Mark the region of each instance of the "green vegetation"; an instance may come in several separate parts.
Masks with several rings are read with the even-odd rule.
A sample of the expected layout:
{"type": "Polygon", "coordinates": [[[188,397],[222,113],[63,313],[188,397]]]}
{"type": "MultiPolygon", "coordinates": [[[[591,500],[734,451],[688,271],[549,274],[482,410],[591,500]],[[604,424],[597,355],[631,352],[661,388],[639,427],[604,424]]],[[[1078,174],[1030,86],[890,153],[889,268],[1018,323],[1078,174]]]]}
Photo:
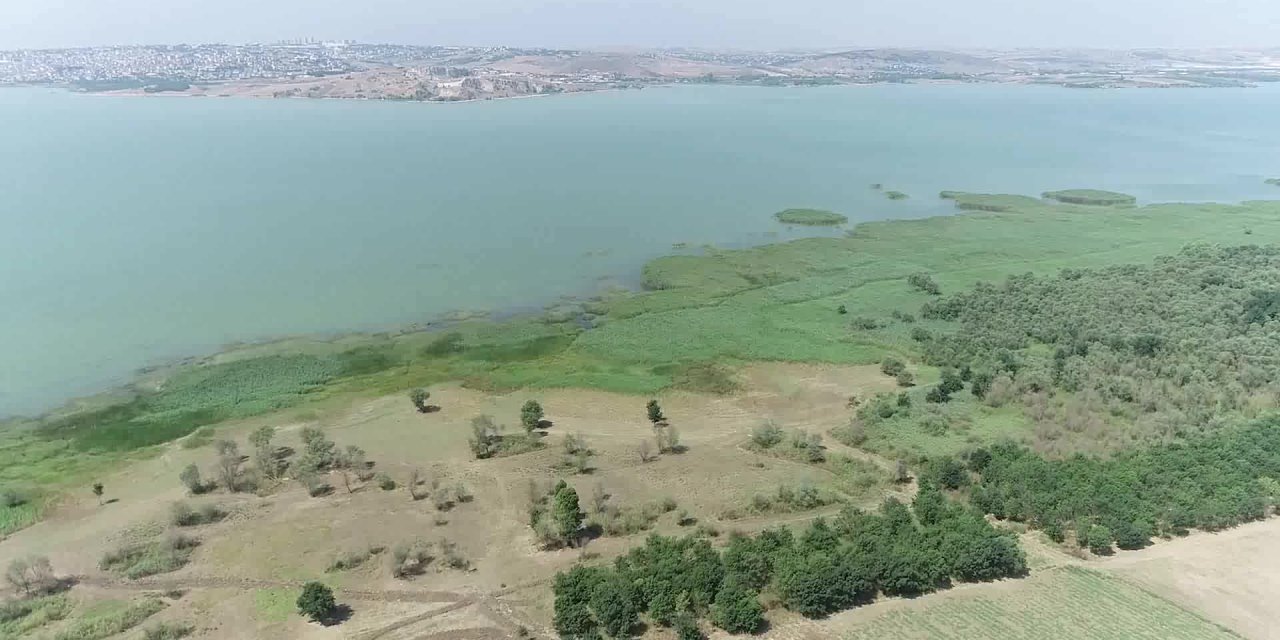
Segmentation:
{"type": "Polygon", "coordinates": [[[193,626],[184,624],[167,622],[161,622],[144,630],[142,640],[178,640],[186,637],[192,634],[195,630],[193,626]]]}
{"type": "Polygon", "coordinates": [[[332,589],[323,583],[313,581],[306,583],[296,603],[299,613],[306,616],[314,622],[325,622],[330,621],[337,610],[337,606],[332,589]]]}
{"type": "Polygon", "coordinates": [[[53,640],[98,640],[119,634],[134,628],[150,617],[167,607],[164,603],[155,599],[147,599],[124,606],[106,607],[100,611],[94,612],[76,621],[55,635],[53,640]]]}
{"type": "Polygon", "coordinates": [[[253,594],[254,610],[254,617],[261,622],[270,623],[279,623],[287,621],[296,608],[296,601],[301,593],[299,589],[277,588],[256,589],[253,594]]]}
{"type": "Polygon", "coordinates": [[[992,638],[1011,640],[1048,640],[1066,637],[1087,638],[1099,640],[1231,640],[1239,637],[1186,610],[1115,577],[1073,566],[1064,566],[1038,572],[1018,585],[1017,589],[994,595],[936,600],[886,613],[860,624],[842,637],[851,640],[875,640],[886,638],[905,640],[986,640],[992,638]]]}
{"type": "Polygon", "coordinates": [[[336,556],[326,568],[326,572],[332,573],[335,572],[348,571],[359,567],[363,565],[374,556],[384,551],[383,547],[375,546],[371,546],[364,549],[344,552],[336,556]]]}
{"type": "Polygon", "coordinates": [[[182,534],[171,534],[157,540],[141,543],[127,544],[105,554],[99,563],[100,569],[116,573],[131,579],[175,571],[186,565],[193,551],[199,544],[199,540],[182,534]]]}
{"type": "Polygon", "coordinates": [[[1115,192],[1089,189],[1072,189],[1046,192],[1042,196],[1047,199],[1069,204],[1096,206],[1132,205],[1136,203],[1136,197],[1129,195],[1115,192]]]}
{"type": "Polygon", "coordinates": [[[826,210],[803,208],[784,209],[773,216],[780,222],[788,224],[796,224],[810,226],[835,226],[845,224],[849,221],[846,216],[826,210]]]}
{"type": "Polygon", "coordinates": [[[1029,210],[1042,204],[1035,199],[1026,196],[1003,194],[983,194],[952,191],[944,191],[940,193],[940,198],[954,200],[958,209],[970,211],[995,212],[1012,212],[1022,210],[1029,210]]]}
{"type": "Polygon", "coordinates": [[[755,537],[735,535],[721,553],[704,539],[692,536],[679,539],[654,536],[616,561],[612,568],[580,565],[555,577],[555,625],[562,638],[589,638],[601,630],[613,637],[625,637],[643,612],[659,624],[672,625],[682,617],[709,617],[714,624],[734,633],[756,631],[763,622],[758,596],[765,591],[790,610],[815,618],[871,601],[877,595],[916,595],[947,587],[951,582],[982,581],[1025,574],[1026,562],[1014,539],[993,529],[980,514],[948,501],[935,489],[923,485],[913,510],[891,498],[876,515],[847,508],[833,524],[817,519],[797,538],[786,528],[768,530],[755,537]]]}
{"type": "Polygon", "coordinates": [[[1109,548],[1113,540],[1122,550],[1145,547],[1153,536],[1185,535],[1189,528],[1216,530],[1263,518],[1280,500],[1280,417],[1272,416],[1241,427],[1224,427],[1219,432],[1197,435],[1178,443],[1126,451],[1106,459],[1078,456],[1062,460],[1047,460],[1020,447],[1005,443],[971,453],[968,465],[980,478],[970,491],[973,504],[988,513],[1056,531],[1076,530],[1089,532],[1088,540],[1076,540],[1082,546],[1109,548]],[[1103,535],[1099,530],[1107,532],[1105,540],[1094,545],[1094,537],[1103,535]]]}
{"type": "MultiPolygon", "coordinates": [[[[729,389],[733,368],[741,362],[768,360],[869,364],[890,356],[918,362],[932,335],[954,332],[956,322],[934,318],[905,321],[929,296],[905,283],[911,274],[928,273],[942,291],[963,291],[977,281],[998,281],[1013,274],[1145,263],[1180,250],[1188,239],[1231,246],[1247,240],[1263,244],[1280,241],[1280,203],[1255,201],[1238,205],[1170,204],[1101,209],[1024,197],[946,193],[966,215],[861,224],[843,238],[813,238],[743,250],[659,258],[646,266],[642,277],[649,291],[605,297],[564,314],[501,321],[469,320],[452,325],[448,332],[301,341],[247,348],[178,370],[122,404],[63,413],[0,435],[0,487],[38,487],[45,491],[85,484],[127,456],[154,453],[153,446],[191,433],[185,444],[209,439],[201,428],[221,420],[363,394],[402,393],[440,381],[457,380],[481,390],[574,386],[649,395],[673,386],[729,389]],[[855,331],[834,309],[842,305],[853,315],[873,321],[874,328],[855,331]]],[[[1035,443],[1038,424],[1012,403],[995,406],[959,394],[941,407],[956,420],[940,436],[918,432],[913,422],[894,419],[866,429],[867,447],[924,455],[959,451],[1006,436],[1035,443]]],[[[25,526],[39,517],[35,502],[0,509],[0,533],[25,526]]],[[[919,385],[918,407],[934,373],[923,366],[909,382],[919,385]]],[[[1058,393],[1047,401],[1051,410],[1072,396],[1058,393]]],[[[1123,427],[1130,418],[1105,417],[1123,427]]]]}
{"type": "Polygon", "coordinates": [[[535,400],[528,400],[522,407],[520,416],[522,425],[527,432],[531,432],[541,427],[545,416],[544,411],[540,403],[535,400]]]}
{"type": "Polygon", "coordinates": [[[30,637],[34,631],[52,623],[66,618],[74,607],[65,594],[60,594],[24,599],[8,599],[0,602],[0,640],[7,640],[30,637]]]}

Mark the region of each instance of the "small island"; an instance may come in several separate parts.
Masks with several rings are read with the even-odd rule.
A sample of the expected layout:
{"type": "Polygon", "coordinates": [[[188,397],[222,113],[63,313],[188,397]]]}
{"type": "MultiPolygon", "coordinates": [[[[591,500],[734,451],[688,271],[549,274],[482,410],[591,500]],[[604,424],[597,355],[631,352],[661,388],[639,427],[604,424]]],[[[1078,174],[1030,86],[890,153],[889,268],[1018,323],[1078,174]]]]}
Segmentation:
{"type": "Polygon", "coordinates": [[[1280,178],[1270,178],[1265,180],[1265,184],[1276,186],[1280,186],[1280,178]]]}
{"type": "Polygon", "coordinates": [[[905,193],[900,191],[894,190],[889,191],[885,192],[886,197],[891,200],[906,200],[909,196],[905,193]]]}
{"type": "Polygon", "coordinates": [[[1132,205],[1136,203],[1136,198],[1130,195],[1116,192],[1088,189],[1070,189],[1066,190],[1043,192],[1042,197],[1064,203],[1081,205],[1098,206],[1132,205]]]}
{"type": "Polygon", "coordinates": [[[780,222],[790,224],[797,224],[809,226],[833,226],[842,225],[848,222],[848,218],[841,214],[826,210],[805,208],[794,208],[781,211],[775,214],[775,218],[780,222]]]}

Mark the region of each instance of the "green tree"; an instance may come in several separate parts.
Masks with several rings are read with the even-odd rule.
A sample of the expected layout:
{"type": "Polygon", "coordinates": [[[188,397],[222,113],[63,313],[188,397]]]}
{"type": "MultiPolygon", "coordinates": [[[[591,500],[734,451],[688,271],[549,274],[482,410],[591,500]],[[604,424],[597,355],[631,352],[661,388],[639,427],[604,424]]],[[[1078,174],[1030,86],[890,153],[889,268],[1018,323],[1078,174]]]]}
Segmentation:
{"type": "Polygon", "coordinates": [[[316,622],[325,622],[331,619],[336,611],[337,607],[332,589],[323,583],[313,581],[305,584],[296,604],[299,612],[316,622]]]}
{"type": "Polygon", "coordinates": [[[634,587],[625,577],[615,572],[611,572],[597,584],[591,596],[591,607],[597,621],[606,634],[613,638],[622,638],[630,635],[630,629],[639,623],[639,608],[636,603],[638,596],[634,587]]]}
{"type": "Polygon", "coordinates": [[[705,636],[701,632],[693,615],[688,613],[682,613],[677,616],[675,620],[674,626],[677,636],[677,640],[704,640],[705,636]]]}
{"type": "Polygon", "coordinates": [[[899,359],[892,357],[886,357],[881,362],[881,370],[886,376],[895,377],[907,370],[905,364],[899,359]]]}
{"type": "Polygon", "coordinates": [[[554,607],[554,625],[561,638],[573,640],[597,637],[597,624],[589,608],[596,586],[605,578],[605,570],[599,567],[590,567],[583,565],[578,565],[566,572],[558,573],[555,578],[553,588],[555,596],[554,607]]]}
{"type": "Polygon", "coordinates": [[[1109,528],[1101,525],[1093,525],[1088,531],[1086,538],[1086,542],[1090,552],[1099,555],[1106,555],[1112,552],[1113,537],[1109,528]]]}
{"type": "Polygon", "coordinates": [[[275,479],[279,473],[279,465],[272,442],[275,434],[275,428],[268,425],[255,430],[248,439],[253,449],[254,465],[263,476],[269,479],[275,479]]]}
{"type": "Polygon", "coordinates": [[[753,592],[736,580],[726,579],[717,593],[711,609],[711,621],[717,626],[733,634],[754,633],[764,624],[763,609],[753,592]]]}
{"type": "Polygon", "coordinates": [[[334,465],[336,458],[336,444],[327,438],[321,428],[308,426],[302,429],[300,435],[304,445],[304,452],[302,458],[298,463],[301,467],[314,471],[329,469],[334,465]]]}
{"type": "Polygon", "coordinates": [[[650,422],[655,425],[665,421],[666,419],[660,406],[656,399],[651,399],[646,406],[647,417],[650,422]]]}
{"type": "Polygon", "coordinates": [[[415,388],[409,393],[412,404],[419,413],[427,413],[429,409],[428,401],[431,394],[425,388],[415,388]]]}
{"type": "Polygon", "coordinates": [[[241,466],[243,461],[236,442],[232,440],[218,440],[215,445],[218,456],[218,470],[225,488],[230,492],[237,492],[240,487],[239,479],[241,466]]]}
{"type": "Polygon", "coordinates": [[[527,432],[531,433],[540,426],[545,416],[544,411],[540,403],[535,400],[529,400],[521,407],[521,423],[527,432]]]}
{"type": "Polygon", "coordinates": [[[564,484],[555,491],[553,496],[552,517],[556,528],[556,532],[562,541],[573,544],[584,517],[579,504],[579,496],[573,487],[564,484]]]}

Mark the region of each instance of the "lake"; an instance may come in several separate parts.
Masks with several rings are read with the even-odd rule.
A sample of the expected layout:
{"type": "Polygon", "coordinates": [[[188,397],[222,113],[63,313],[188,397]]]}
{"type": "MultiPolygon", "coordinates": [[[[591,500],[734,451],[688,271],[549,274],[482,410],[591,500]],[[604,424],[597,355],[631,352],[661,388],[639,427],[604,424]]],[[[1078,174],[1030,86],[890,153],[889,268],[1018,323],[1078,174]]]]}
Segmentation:
{"type": "Polygon", "coordinates": [[[936,194],[943,189],[1037,194],[1048,189],[1087,187],[1129,192],[1144,201],[1280,198],[1262,179],[1280,175],[1280,87],[1198,90],[1092,90],[990,85],[881,85],[807,88],[679,87],[463,104],[105,97],[38,89],[0,90],[0,355],[0,415],[36,412],[128,379],[138,367],[176,357],[207,353],[229,342],[303,333],[383,328],[425,321],[453,309],[531,309],[566,295],[590,295],[612,286],[634,286],[643,261],[673,251],[673,244],[741,246],[830,231],[788,229],[770,217],[782,207],[820,207],[846,213],[854,222],[952,213],[936,194]],[[910,200],[890,201],[870,183],[909,193],[910,200]]]}

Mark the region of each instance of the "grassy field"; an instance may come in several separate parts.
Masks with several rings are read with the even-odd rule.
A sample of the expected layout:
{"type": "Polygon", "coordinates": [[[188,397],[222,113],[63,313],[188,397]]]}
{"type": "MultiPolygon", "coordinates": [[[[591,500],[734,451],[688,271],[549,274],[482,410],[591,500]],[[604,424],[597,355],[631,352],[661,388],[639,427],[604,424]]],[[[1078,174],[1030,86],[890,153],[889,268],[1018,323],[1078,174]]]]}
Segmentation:
{"type": "Polygon", "coordinates": [[[1087,638],[1091,640],[1225,640],[1239,637],[1200,617],[1110,575],[1073,566],[1046,570],[997,595],[949,598],[924,601],[882,615],[842,636],[846,640],[869,640],[883,638],[933,640],[1057,640],[1063,638],[1087,638]]]}

